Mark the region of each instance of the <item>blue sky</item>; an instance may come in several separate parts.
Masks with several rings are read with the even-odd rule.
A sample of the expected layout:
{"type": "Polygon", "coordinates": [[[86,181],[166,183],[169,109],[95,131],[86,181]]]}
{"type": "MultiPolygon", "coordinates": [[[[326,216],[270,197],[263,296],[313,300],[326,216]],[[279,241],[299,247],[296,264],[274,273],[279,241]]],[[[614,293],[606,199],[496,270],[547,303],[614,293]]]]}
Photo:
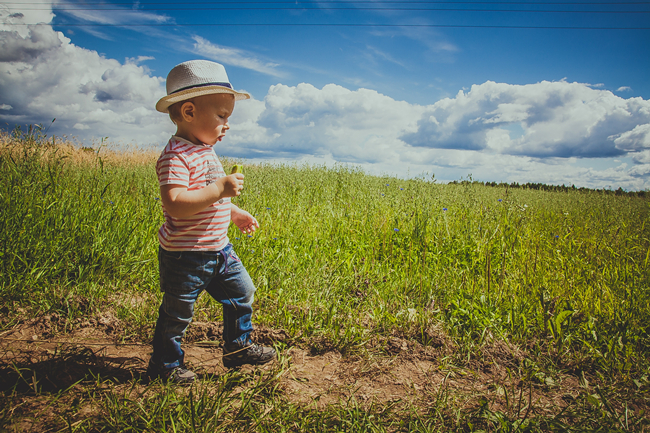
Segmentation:
{"type": "Polygon", "coordinates": [[[106,137],[117,146],[162,146],[174,129],[169,119],[152,109],[164,92],[164,77],[174,65],[190,59],[210,59],[224,64],[235,88],[251,92],[253,100],[239,103],[231,120],[232,129],[216,153],[252,162],[267,161],[352,164],[372,173],[404,176],[433,175],[442,182],[469,176],[482,181],[531,182],[638,190],[650,187],[650,3],[552,1],[542,2],[363,1],[257,2],[200,1],[180,3],[143,1],[15,2],[0,3],[0,122],[7,125],[55,122],[48,133],[73,137],[87,144],[106,137]]]}

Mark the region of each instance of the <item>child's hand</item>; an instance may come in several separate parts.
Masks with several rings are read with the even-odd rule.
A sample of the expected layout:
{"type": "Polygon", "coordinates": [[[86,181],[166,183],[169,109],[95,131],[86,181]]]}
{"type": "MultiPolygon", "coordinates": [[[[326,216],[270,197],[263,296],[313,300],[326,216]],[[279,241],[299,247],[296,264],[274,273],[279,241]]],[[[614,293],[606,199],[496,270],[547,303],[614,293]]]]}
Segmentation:
{"type": "Polygon", "coordinates": [[[218,179],[221,180],[223,184],[223,191],[221,197],[232,197],[239,196],[243,187],[243,183],[244,175],[240,173],[229,175],[218,179]]]}
{"type": "Polygon", "coordinates": [[[239,228],[242,233],[251,234],[255,232],[258,227],[259,229],[259,224],[255,217],[254,217],[248,212],[234,206],[233,205],[231,216],[233,223],[239,228]]]}

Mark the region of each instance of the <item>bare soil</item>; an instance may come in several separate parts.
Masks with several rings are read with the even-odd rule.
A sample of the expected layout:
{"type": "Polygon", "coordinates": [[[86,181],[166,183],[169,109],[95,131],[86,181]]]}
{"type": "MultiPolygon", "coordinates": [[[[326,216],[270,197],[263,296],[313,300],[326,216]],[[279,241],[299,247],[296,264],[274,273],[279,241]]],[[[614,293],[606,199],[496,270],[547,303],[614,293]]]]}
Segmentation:
{"type": "MultiPolygon", "coordinates": [[[[425,408],[444,393],[453,405],[463,411],[475,411],[487,404],[490,410],[508,413],[514,417],[552,416],[575,403],[577,398],[590,390],[582,378],[569,374],[558,374],[525,382],[516,372],[527,355],[525,350],[497,340],[480,348],[481,359],[468,359],[464,366],[458,368],[447,361],[453,354],[454,346],[441,330],[432,330],[439,333],[433,340],[439,343],[427,346],[397,337],[387,337],[370,344],[365,355],[345,356],[336,351],[313,353],[307,348],[292,345],[278,354],[286,366],[280,379],[281,388],[290,401],[319,408],[353,399],[364,404],[390,404],[394,402],[404,402],[425,408]],[[504,398],[509,391],[510,400],[504,398]]],[[[146,383],[145,372],[152,349],[146,342],[118,342],[125,333],[123,324],[110,314],[76,323],[72,330],[66,330],[64,320],[55,315],[45,316],[24,322],[0,334],[0,392],[17,392],[21,399],[19,413],[46,413],[50,401],[42,393],[56,393],[74,386],[90,374],[125,384],[137,378],[146,383]],[[20,372],[34,376],[33,383],[20,372]]],[[[226,372],[221,361],[221,323],[194,322],[190,326],[184,341],[187,365],[199,374],[212,375],[226,372]]],[[[286,332],[258,326],[254,339],[263,344],[291,341],[286,332]]],[[[26,430],[41,431],[38,419],[26,417],[26,430]]],[[[250,370],[270,370],[272,365],[242,368],[250,370]]],[[[626,402],[638,410],[634,402],[626,402]]]]}

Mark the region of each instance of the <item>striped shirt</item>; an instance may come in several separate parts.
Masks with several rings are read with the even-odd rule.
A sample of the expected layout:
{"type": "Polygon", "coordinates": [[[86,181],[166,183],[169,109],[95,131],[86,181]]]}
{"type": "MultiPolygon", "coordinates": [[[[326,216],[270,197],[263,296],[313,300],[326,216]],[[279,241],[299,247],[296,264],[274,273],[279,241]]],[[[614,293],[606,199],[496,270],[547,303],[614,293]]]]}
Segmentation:
{"type": "MultiPolygon", "coordinates": [[[[230,198],[225,198],[214,203],[195,215],[183,218],[175,218],[168,214],[163,205],[164,222],[158,233],[159,242],[162,248],[169,251],[208,250],[218,251],[224,248],[229,242],[227,231],[231,218],[231,205],[230,198]]],[[[212,183],[217,179],[226,175],[223,169],[222,165],[211,146],[193,144],[181,138],[173,136],[168,143],[158,159],[156,170],[160,186],[171,184],[186,187],[188,191],[199,190],[212,183]]]]}

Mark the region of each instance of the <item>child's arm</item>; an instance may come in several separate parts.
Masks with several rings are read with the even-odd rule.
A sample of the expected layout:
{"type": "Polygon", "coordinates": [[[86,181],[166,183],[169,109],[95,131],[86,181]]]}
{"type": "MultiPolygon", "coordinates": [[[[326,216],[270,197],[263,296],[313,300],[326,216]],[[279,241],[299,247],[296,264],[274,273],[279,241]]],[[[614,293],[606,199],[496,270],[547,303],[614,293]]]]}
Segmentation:
{"type": "Polygon", "coordinates": [[[160,187],[161,195],[161,200],[168,214],[175,218],[182,218],[194,215],[221,199],[240,195],[243,184],[244,175],[240,173],[219,178],[213,183],[199,190],[188,191],[187,187],[171,184],[163,185],[160,187]]]}
{"type": "Polygon", "coordinates": [[[259,224],[255,217],[254,217],[248,212],[231,203],[231,218],[234,224],[239,228],[241,232],[245,233],[250,234],[254,233],[257,228],[259,228],[259,224]]]}

